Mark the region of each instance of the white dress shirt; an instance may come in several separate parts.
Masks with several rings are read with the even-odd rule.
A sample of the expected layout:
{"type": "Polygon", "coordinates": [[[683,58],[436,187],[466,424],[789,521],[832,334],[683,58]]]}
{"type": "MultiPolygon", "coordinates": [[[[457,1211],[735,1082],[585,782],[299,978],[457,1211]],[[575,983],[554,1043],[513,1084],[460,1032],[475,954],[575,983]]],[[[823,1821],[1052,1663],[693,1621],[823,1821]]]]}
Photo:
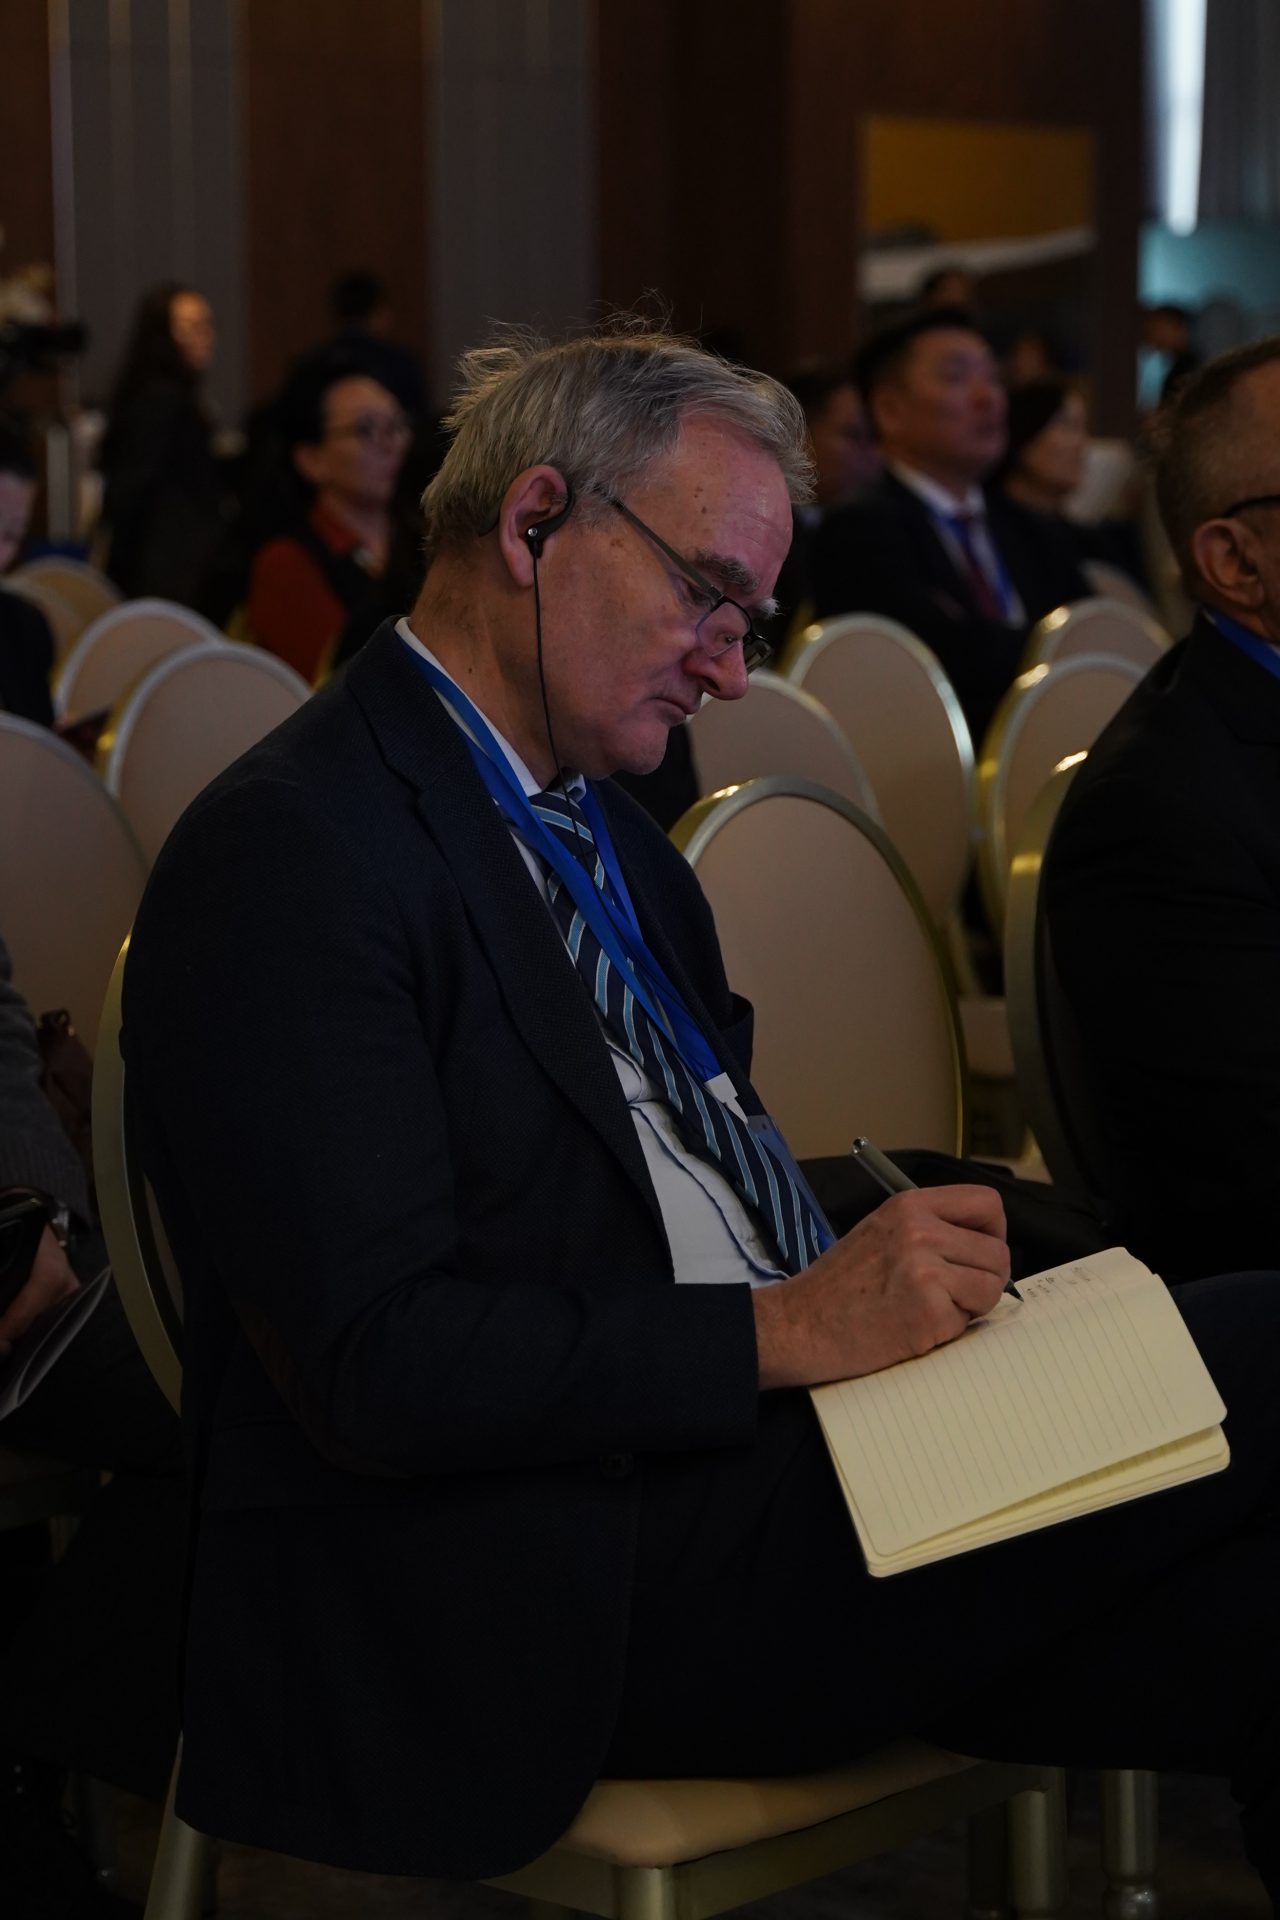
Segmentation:
{"type": "MultiPolygon", "coordinates": [[[[652,1082],[610,1035],[601,1018],[602,1036],[608,1046],[659,1203],[677,1282],[771,1284],[788,1276],[777,1264],[757,1222],[718,1168],[691,1153],[680,1138],[671,1109],[660,1099],[652,1082]]],[[[541,792],[540,785],[517,752],[489,722],[493,734],[527,796],[541,792]]],[[[397,624],[398,635],[453,683],[459,684],[402,618],[397,624]]],[[[543,865],[517,833],[511,835],[544,901],[548,898],[543,865]]],[[[708,1084],[715,1095],[741,1113],[727,1074],[708,1084]]],[[[580,800],[586,785],[581,775],[565,780],[569,796],[580,800]]],[[[470,739],[476,735],[443,698],[445,710],[470,739]]]]}

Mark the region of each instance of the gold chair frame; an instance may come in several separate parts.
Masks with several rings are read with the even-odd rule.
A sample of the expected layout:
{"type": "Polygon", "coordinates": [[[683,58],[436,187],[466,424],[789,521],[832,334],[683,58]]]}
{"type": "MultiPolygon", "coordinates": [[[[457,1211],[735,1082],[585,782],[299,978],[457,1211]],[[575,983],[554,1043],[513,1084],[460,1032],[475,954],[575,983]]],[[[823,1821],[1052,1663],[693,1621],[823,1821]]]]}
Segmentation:
{"type": "Polygon", "coordinates": [[[990,724],[979,755],[977,779],[978,877],[983,904],[995,937],[1003,938],[1011,854],[1006,817],[1007,786],[1012,752],[1034,706],[1036,692],[1053,676],[1056,683],[1084,672],[1106,671],[1137,686],[1144,673],[1136,664],[1119,657],[1100,654],[1081,654],[1053,663],[1041,663],[1021,673],[1006,692],[990,724]]]}
{"type": "Polygon", "coordinates": [[[1135,605],[1109,594],[1097,594],[1052,610],[1038,621],[1030,633],[1020,669],[1025,673],[1038,666],[1054,664],[1065,658],[1087,657],[1088,654],[1127,659],[1127,655],[1107,655],[1104,646],[1090,644],[1086,655],[1062,655],[1060,651],[1063,640],[1081,617],[1102,608],[1144,636],[1155,649],[1150,665],[1173,644],[1170,636],[1155,617],[1154,610],[1144,611],[1135,605]]]}
{"type": "MultiPolygon", "coordinates": [[[[855,1767],[798,1781],[725,1783],[735,1799],[732,1814],[714,1808],[715,1844],[697,1847],[696,1837],[718,1782],[600,1782],[565,1838],[536,1861],[491,1883],[529,1898],[532,1920],[566,1920],[577,1910],[616,1920],[699,1920],[882,1853],[963,1817],[969,1822],[968,1920],[1057,1920],[1065,1901],[1063,1775],[1053,1767],[967,1760],[915,1742],[901,1742],[855,1767]],[[780,1793],[793,1813],[781,1822],[773,1797],[780,1793]],[[758,1799],[765,1812],[753,1824],[749,1802],[758,1799]],[[813,1793],[808,1820],[802,1806],[813,1793]]],[[[94,1091],[94,1146],[103,1221],[126,1313],[159,1383],[175,1405],[180,1387],[180,1297],[177,1275],[141,1169],[126,1094],[119,1024],[128,941],[117,960],[103,1014],[94,1091]]],[[[163,1818],[144,1920],[200,1920],[215,1841],[178,1818],[174,1806],[181,1742],[163,1818]]]]}

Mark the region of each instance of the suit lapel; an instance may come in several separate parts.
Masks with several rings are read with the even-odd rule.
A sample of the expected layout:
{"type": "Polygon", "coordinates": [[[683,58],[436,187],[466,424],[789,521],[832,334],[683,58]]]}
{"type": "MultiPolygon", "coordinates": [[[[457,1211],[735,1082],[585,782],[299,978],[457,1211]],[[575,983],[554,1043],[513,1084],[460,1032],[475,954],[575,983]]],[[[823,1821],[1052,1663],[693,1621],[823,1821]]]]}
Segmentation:
{"type": "Polygon", "coordinates": [[[390,766],[417,789],[419,817],[450,871],[514,1025],[545,1072],[609,1148],[642,1195],[661,1233],[662,1218],[635,1131],[595,1014],[545,903],[541,900],[506,823],[477,774],[461,733],[410,659],[392,625],[386,625],[348,668],[348,690],[358,700],[390,766]]]}
{"type": "Polygon", "coordinates": [[[955,609],[974,620],[982,617],[974,599],[970,583],[958,569],[938,530],[932,514],[917,494],[894,474],[886,471],[881,484],[906,507],[913,519],[917,530],[916,544],[925,577],[938,596],[951,602],[955,609]]]}

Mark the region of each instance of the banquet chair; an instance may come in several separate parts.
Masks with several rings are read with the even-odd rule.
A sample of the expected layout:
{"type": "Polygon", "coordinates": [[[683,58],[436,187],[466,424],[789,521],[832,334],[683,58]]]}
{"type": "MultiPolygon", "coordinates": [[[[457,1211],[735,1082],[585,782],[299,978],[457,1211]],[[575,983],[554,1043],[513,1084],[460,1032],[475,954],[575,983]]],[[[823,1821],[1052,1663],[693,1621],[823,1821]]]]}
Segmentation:
{"type": "Polygon", "coordinates": [[[1081,572],[1095,595],[1107,599],[1121,602],[1159,623],[1154,601],[1134,577],[1122,567],[1103,560],[1087,559],[1081,562],[1081,572]]]}
{"type": "Polygon", "coordinates": [[[0,928],[10,952],[15,983],[35,1015],[65,1008],[90,1049],[116,954],[135,913],[147,875],[143,854],[119,807],[84,760],[48,730],[9,715],[0,715],[0,928]]]}
{"type": "Polygon", "coordinates": [[[1088,598],[1050,611],[1032,630],[1022,664],[1023,670],[1081,655],[1098,655],[1127,660],[1147,671],[1170,646],[1169,636],[1150,613],[1116,598],[1088,598]]]}
{"type": "Polygon", "coordinates": [[[226,767],[303,704],[312,690],[299,674],[275,656],[249,646],[229,643],[215,647],[199,643],[166,655],[146,670],[113,713],[98,743],[97,763],[107,788],[119,801],[150,864],[187,804],[226,767]]]}
{"type": "Polygon", "coordinates": [[[148,667],[166,655],[197,642],[219,647],[227,643],[217,629],[192,610],[171,602],[151,598],[124,602],[108,611],[87,627],[67,656],[55,681],[55,708],[60,722],[66,723],[111,710],[148,667]]]}
{"type": "Polygon", "coordinates": [[[729,977],[756,1009],[753,1080],[798,1157],[846,1154],[855,1136],[963,1154],[966,1142],[964,1053],[957,1013],[940,941],[914,880],[880,825],[846,799],[813,781],[761,779],[699,801],[673,828],[671,838],[694,868],[711,905],[729,977]]]}
{"type": "Polygon", "coordinates": [[[54,592],[76,615],[80,632],[123,600],[118,587],[99,569],[84,562],[64,555],[52,554],[36,557],[15,569],[10,584],[31,583],[54,592]]]}
{"type": "Polygon", "coordinates": [[[879,809],[869,779],[832,715],[815,698],[769,670],[753,674],[746,697],[736,701],[707,699],[688,724],[700,791],[703,795],[759,777],[776,776],[814,780],[836,792],[875,818],[879,809]]]}
{"type": "Polygon", "coordinates": [[[831,714],[868,777],[885,830],[910,869],[934,921],[941,926],[959,902],[971,859],[974,747],[955,692],[933,653],[899,622],[871,614],[856,614],[809,624],[788,647],[783,670],[790,683],[815,696],[831,714]]]}
{"type": "Polygon", "coordinates": [[[15,573],[4,577],[0,584],[5,590],[12,591],[38,609],[48,625],[53,642],[53,665],[55,674],[84,630],[85,622],[75,608],[52,587],[37,579],[25,579],[15,573]]]}
{"type": "MultiPolygon", "coordinates": [[[[1065,1902],[1062,1775],[1052,1768],[971,1760],[913,1740],[901,1740],[850,1766],[815,1775],[767,1780],[600,1781],[563,1838],[538,1860],[492,1884],[527,1897],[536,1920],[586,1911],[613,1920],[699,1920],[876,1856],[959,1819],[969,1821],[969,1920],[1054,1920],[1065,1902]]],[[[125,1310],[158,1382],[176,1406],[181,1382],[182,1292],[138,1157],[118,1037],[127,943],[115,967],[103,1016],[94,1089],[94,1143],[103,1222],[125,1310]]],[[[199,1920],[213,1840],[179,1818],[173,1806],[181,1746],[163,1820],[144,1920],[199,1920]]]]}
{"type": "Polygon", "coordinates": [[[978,765],[978,874],[983,900],[993,933],[1002,939],[1010,859],[1032,802],[1052,770],[1064,756],[1089,748],[1143,677],[1145,669],[1132,661],[1106,655],[1082,654],[1032,668],[1016,678],[997,709],[983,743],[978,765]]]}

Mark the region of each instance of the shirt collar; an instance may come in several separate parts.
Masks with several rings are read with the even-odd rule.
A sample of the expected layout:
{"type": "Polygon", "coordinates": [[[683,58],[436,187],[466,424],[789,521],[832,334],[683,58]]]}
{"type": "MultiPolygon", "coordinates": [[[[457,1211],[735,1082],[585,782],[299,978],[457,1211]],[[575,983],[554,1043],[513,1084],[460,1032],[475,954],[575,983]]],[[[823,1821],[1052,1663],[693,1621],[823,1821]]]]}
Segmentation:
{"type": "Polygon", "coordinates": [[[975,484],[970,486],[960,499],[931,479],[903,462],[890,460],[886,465],[896,478],[919,498],[934,515],[949,521],[961,514],[985,516],[986,504],[981,488],[975,484]]]}
{"type": "MultiPolygon", "coordinates": [[[[544,790],[517,751],[485,714],[494,741],[503,753],[526,795],[532,797],[544,790]]],[[[402,617],[396,624],[396,632],[403,641],[434,666],[439,673],[461,692],[466,692],[434,653],[410,628],[407,617],[402,617]]],[[[579,774],[572,774],[565,777],[565,788],[570,798],[580,802],[585,791],[585,778],[579,774]]],[[[480,746],[472,730],[447,701],[441,700],[441,705],[463,732],[480,746]]]]}

